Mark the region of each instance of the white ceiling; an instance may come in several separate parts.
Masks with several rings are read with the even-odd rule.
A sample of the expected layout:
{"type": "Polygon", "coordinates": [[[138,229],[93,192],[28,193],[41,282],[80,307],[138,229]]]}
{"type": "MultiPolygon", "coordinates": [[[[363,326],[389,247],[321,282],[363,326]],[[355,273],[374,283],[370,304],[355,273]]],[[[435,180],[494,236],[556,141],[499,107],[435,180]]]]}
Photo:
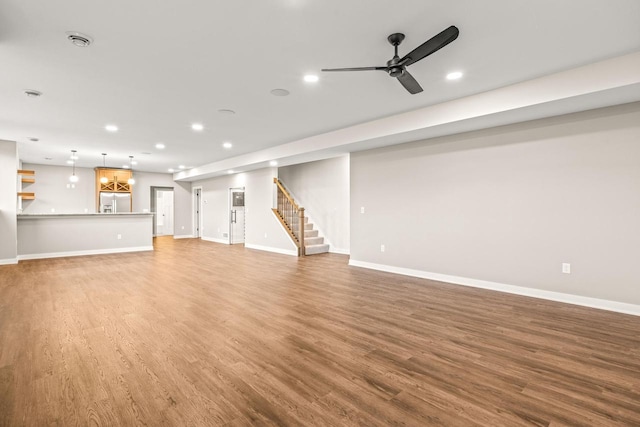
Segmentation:
{"type": "Polygon", "coordinates": [[[137,170],[164,172],[181,164],[196,167],[231,159],[336,130],[440,104],[640,50],[639,0],[489,0],[428,1],[422,0],[245,0],[223,1],[201,0],[166,1],[149,0],[94,2],[83,0],[2,0],[0,6],[0,139],[17,141],[23,162],[64,165],[72,149],[78,150],[81,168],[102,165],[101,153],[106,151],[109,166],[122,166],[132,154],[139,162],[137,170]],[[383,65],[393,54],[386,38],[393,31],[407,34],[399,50],[402,55],[450,25],[460,28],[460,37],[450,45],[409,68],[425,91],[411,96],[395,81],[381,72],[320,74],[320,68],[383,65]],[[77,48],[67,41],[65,31],[78,31],[92,36],[95,42],[88,48],[77,48]],[[458,82],[445,81],[445,74],[460,69],[466,76],[458,82]],[[302,81],[305,73],[318,73],[321,80],[314,85],[302,81]],[[269,92],[276,87],[291,91],[288,97],[274,97],[269,92]],[[44,94],[39,98],[27,98],[22,91],[35,88],[44,94]],[[204,123],[206,129],[199,134],[189,129],[192,122],[204,123]],[[109,123],[118,124],[120,131],[112,135],[103,129],[109,123]],[[235,109],[236,115],[221,115],[218,109],[235,109]],[[160,152],[153,147],[159,141],[168,147],[160,152]],[[224,140],[235,145],[230,151],[222,148],[224,140]]]}

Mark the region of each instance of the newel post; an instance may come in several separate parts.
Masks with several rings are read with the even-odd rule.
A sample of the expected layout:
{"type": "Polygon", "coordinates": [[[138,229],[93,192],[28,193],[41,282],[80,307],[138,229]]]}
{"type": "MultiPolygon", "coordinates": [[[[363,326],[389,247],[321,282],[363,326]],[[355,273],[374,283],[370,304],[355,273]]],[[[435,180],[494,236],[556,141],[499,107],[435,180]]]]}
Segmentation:
{"type": "Polygon", "coordinates": [[[299,225],[300,231],[299,230],[300,239],[299,237],[300,243],[300,255],[303,256],[305,255],[305,233],[304,208],[300,206],[299,211],[299,225]]]}

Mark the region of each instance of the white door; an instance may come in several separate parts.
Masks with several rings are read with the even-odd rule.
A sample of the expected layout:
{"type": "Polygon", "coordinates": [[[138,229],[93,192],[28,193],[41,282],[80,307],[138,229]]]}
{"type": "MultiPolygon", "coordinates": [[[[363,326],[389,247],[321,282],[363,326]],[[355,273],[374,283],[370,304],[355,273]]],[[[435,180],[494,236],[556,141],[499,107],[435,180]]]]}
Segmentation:
{"type": "Polygon", "coordinates": [[[169,235],[174,235],[173,204],[173,191],[159,190],[156,193],[156,236],[169,235]]]}
{"type": "Polygon", "coordinates": [[[230,188],[230,229],[229,240],[230,244],[243,244],[245,240],[245,205],[244,194],[245,196],[244,188],[230,188]]]}

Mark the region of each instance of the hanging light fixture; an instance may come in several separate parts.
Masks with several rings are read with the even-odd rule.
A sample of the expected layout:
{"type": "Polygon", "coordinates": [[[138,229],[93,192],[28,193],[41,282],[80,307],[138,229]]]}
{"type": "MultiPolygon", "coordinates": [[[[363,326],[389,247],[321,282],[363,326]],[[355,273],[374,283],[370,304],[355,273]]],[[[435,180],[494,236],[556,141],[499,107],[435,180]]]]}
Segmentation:
{"type": "Polygon", "coordinates": [[[129,156],[130,162],[131,177],[129,178],[127,182],[129,185],[133,185],[135,184],[135,180],[133,176],[133,156],[129,156]]]}
{"type": "Polygon", "coordinates": [[[100,179],[100,181],[103,185],[104,184],[108,183],[108,179],[105,174],[104,168],[106,168],[106,153],[102,153],[103,159],[103,166],[102,175],[100,179]]]}
{"type": "Polygon", "coordinates": [[[76,161],[78,158],[76,154],[78,150],[71,150],[72,155],[71,156],[72,162],[73,160],[72,167],[72,174],[69,178],[70,182],[74,183],[78,182],[79,178],[79,177],[75,175],[75,165],[76,161]]]}

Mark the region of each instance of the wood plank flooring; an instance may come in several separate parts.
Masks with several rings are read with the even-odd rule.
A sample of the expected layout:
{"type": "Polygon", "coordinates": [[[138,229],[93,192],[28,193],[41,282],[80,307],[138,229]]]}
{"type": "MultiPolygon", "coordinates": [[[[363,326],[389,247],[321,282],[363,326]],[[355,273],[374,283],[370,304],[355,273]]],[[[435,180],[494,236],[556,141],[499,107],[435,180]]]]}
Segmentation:
{"type": "Polygon", "coordinates": [[[348,267],[346,256],[328,254],[297,258],[195,240],[156,239],[156,252],[28,261],[15,266],[0,266],[0,426],[94,425],[201,426],[279,425],[284,426],[429,426],[582,426],[640,426],[640,318],[631,316],[348,267]]]}

